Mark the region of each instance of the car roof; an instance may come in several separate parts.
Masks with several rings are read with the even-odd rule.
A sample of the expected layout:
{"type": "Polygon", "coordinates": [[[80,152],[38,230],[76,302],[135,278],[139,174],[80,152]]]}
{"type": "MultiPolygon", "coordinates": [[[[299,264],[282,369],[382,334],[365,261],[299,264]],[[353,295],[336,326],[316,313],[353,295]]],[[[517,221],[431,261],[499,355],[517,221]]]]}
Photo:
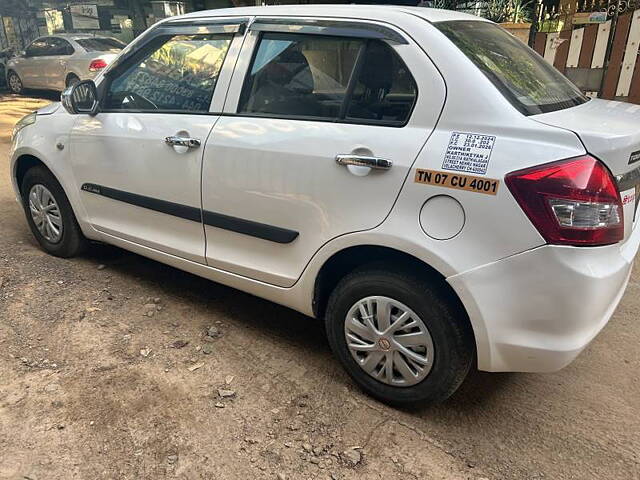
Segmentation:
{"type": "Polygon", "coordinates": [[[487,21],[487,20],[473,15],[457,11],[420,7],[414,7],[390,5],[363,5],[309,4],[307,5],[280,5],[227,8],[193,12],[179,17],[170,17],[170,19],[179,18],[196,18],[226,16],[249,16],[270,15],[318,17],[348,18],[367,19],[367,17],[378,17],[391,11],[420,17],[430,22],[436,22],[456,20],[468,20],[487,21]]]}

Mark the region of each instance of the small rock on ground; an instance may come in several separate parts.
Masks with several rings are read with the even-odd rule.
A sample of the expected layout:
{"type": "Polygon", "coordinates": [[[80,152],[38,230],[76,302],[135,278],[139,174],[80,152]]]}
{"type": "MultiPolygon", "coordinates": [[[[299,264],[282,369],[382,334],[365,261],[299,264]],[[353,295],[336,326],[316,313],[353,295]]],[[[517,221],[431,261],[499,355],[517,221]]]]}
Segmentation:
{"type": "Polygon", "coordinates": [[[343,452],[342,455],[343,460],[350,466],[354,467],[360,463],[362,459],[362,454],[358,450],[354,449],[348,449],[343,452]]]}
{"type": "Polygon", "coordinates": [[[236,392],[234,390],[224,389],[218,389],[218,395],[222,398],[231,398],[236,396],[236,392]]]}
{"type": "Polygon", "coordinates": [[[172,348],[179,349],[184,347],[189,344],[189,342],[184,340],[176,340],[169,346],[172,348]]]}

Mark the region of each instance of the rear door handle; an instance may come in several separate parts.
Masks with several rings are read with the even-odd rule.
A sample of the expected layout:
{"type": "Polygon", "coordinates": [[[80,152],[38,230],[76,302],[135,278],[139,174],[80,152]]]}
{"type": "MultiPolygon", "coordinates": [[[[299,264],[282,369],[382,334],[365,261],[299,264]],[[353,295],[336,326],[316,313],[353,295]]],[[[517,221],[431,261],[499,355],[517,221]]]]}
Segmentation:
{"type": "Polygon", "coordinates": [[[392,161],[384,158],[347,154],[340,154],[335,157],[336,162],[341,165],[349,165],[369,167],[369,168],[383,170],[389,170],[393,165],[392,161]]]}
{"type": "Polygon", "coordinates": [[[201,145],[201,141],[198,139],[186,137],[173,136],[165,137],[165,144],[172,146],[181,146],[189,148],[197,148],[201,145]]]}

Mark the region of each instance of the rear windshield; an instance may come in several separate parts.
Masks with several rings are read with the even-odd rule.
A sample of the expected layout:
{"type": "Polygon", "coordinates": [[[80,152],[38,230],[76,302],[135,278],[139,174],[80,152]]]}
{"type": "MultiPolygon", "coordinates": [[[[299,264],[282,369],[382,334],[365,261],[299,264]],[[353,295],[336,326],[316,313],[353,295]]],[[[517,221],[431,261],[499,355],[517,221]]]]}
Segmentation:
{"type": "Polygon", "coordinates": [[[479,21],[447,21],[433,24],[442,32],[476,65],[514,106],[525,115],[531,115],[559,110],[585,103],[588,99],[578,88],[552,66],[519,40],[500,27],[492,23],[479,21]]]}
{"type": "Polygon", "coordinates": [[[87,51],[90,52],[96,51],[103,52],[112,52],[117,53],[125,47],[124,43],[116,39],[112,38],[97,38],[93,38],[75,39],[75,41],[87,51]]]}

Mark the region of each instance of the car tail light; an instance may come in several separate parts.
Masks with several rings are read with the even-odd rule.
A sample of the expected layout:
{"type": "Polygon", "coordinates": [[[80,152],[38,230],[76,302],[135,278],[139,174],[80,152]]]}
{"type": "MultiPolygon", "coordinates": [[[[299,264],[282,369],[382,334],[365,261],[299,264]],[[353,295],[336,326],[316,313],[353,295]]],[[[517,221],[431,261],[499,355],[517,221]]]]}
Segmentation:
{"type": "Polygon", "coordinates": [[[592,246],[616,243],[623,239],[624,232],[623,211],[620,195],[615,180],[609,170],[599,160],[586,155],[509,173],[505,178],[507,186],[531,221],[548,243],[581,246],[592,246]]]}
{"type": "Polygon", "coordinates": [[[89,71],[95,72],[104,68],[107,66],[107,62],[103,59],[96,59],[92,61],[91,62],[89,66],[89,71]]]}

